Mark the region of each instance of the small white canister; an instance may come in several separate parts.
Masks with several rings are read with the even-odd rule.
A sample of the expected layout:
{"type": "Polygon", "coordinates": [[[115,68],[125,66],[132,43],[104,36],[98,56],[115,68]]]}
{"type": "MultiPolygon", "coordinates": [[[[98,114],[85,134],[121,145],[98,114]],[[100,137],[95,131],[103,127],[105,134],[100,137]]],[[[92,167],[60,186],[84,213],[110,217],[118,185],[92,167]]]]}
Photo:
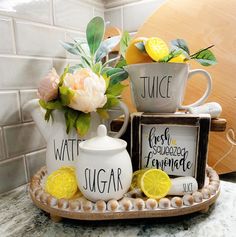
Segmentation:
{"type": "Polygon", "coordinates": [[[123,197],[123,196],[128,190],[130,186],[132,178],[132,166],[130,157],[126,149],[127,143],[123,140],[107,136],[107,128],[103,125],[99,125],[97,132],[97,136],[93,138],[80,143],[79,146],[79,153],[77,169],[77,179],[78,185],[80,190],[86,198],[92,201],[102,200],[107,201],[111,199],[115,199],[117,200],[123,197]]]}

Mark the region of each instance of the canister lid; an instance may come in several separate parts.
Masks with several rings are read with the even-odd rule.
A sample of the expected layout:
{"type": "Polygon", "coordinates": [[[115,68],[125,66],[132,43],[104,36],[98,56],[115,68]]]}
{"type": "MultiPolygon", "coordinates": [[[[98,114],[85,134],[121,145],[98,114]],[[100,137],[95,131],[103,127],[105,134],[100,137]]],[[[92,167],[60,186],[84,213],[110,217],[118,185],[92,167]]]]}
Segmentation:
{"type": "Polygon", "coordinates": [[[127,144],[124,140],[116,138],[109,137],[107,134],[107,129],[105,125],[99,125],[97,129],[97,136],[80,143],[79,145],[81,149],[94,151],[94,150],[99,151],[118,150],[122,149],[121,150],[126,148],[127,144]]]}

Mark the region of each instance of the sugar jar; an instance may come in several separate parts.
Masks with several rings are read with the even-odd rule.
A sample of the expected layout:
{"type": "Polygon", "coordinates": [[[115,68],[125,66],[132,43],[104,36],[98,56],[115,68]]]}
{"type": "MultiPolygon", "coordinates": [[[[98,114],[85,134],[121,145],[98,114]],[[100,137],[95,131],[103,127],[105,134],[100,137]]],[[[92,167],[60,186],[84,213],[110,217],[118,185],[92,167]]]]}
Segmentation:
{"type": "Polygon", "coordinates": [[[107,130],[105,125],[99,125],[97,129],[97,136],[83,142],[79,143],[79,155],[77,165],[77,179],[78,185],[80,190],[86,198],[92,201],[102,200],[106,201],[112,199],[120,199],[128,190],[130,186],[132,178],[132,166],[130,157],[126,149],[127,144],[124,140],[107,136],[107,130]]]}

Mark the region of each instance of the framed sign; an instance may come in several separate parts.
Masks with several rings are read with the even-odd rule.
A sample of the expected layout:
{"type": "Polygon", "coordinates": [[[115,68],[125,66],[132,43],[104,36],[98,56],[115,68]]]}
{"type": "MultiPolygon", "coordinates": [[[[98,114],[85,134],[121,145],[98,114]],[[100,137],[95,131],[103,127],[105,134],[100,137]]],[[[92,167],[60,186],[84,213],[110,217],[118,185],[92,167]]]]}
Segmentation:
{"type": "Polygon", "coordinates": [[[131,115],[131,155],[134,170],[153,167],[161,169],[171,176],[191,176],[197,179],[199,187],[200,188],[204,185],[205,177],[206,160],[207,160],[208,137],[210,126],[210,116],[206,114],[202,115],[178,114],[165,115],[159,114],[135,113],[131,115]]]}

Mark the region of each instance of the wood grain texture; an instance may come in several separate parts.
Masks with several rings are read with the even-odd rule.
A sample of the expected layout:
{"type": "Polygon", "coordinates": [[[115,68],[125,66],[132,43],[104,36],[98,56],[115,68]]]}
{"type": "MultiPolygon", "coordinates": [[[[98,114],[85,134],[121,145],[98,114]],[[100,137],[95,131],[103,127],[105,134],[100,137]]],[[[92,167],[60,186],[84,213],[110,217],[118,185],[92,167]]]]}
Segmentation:
{"type": "MultiPolygon", "coordinates": [[[[227,120],[227,124],[226,131],[221,133],[216,133],[212,132],[210,135],[209,154],[208,164],[212,166],[218,161],[222,159],[215,168],[219,174],[236,171],[236,149],[235,145],[236,115],[236,81],[235,77],[236,67],[236,49],[235,45],[236,39],[236,1],[232,0],[225,1],[217,0],[210,1],[200,0],[168,0],[165,4],[160,7],[141,27],[135,37],[140,36],[147,36],[145,37],[157,36],[168,42],[173,39],[182,38],[188,42],[191,53],[213,44],[216,46],[212,49],[216,56],[218,64],[211,67],[203,67],[194,62],[191,62],[191,69],[204,68],[211,74],[213,81],[213,90],[207,102],[215,101],[221,104],[223,111],[221,116],[227,120]],[[234,145],[230,142],[234,141],[234,145]]],[[[206,88],[205,80],[196,79],[196,76],[188,82],[185,99],[185,103],[188,104],[194,101],[200,97],[206,88]]],[[[124,92],[125,103],[129,106],[131,112],[136,111],[131,101],[129,89],[124,92]]]]}
{"type": "MultiPolygon", "coordinates": [[[[42,167],[32,178],[29,188],[30,197],[35,205],[39,208],[50,214],[52,221],[57,222],[64,218],[83,220],[106,220],[125,219],[148,218],[158,218],[180,216],[200,211],[205,212],[209,209],[209,206],[213,204],[217,199],[220,193],[220,183],[219,176],[217,175],[215,170],[210,167],[206,168],[207,181],[206,182],[203,190],[199,190],[197,191],[202,192],[202,199],[195,200],[190,205],[183,202],[183,206],[175,207],[171,206],[163,209],[158,206],[152,208],[148,207],[147,203],[145,204],[143,209],[136,209],[132,203],[131,205],[131,209],[125,209],[121,199],[118,209],[112,211],[107,208],[101,211],[94,207],[96,204],[89,201],[81,196],[75,196],[71,199],[57,199],[48,194],[44,189],[44,183],[45,175],[47,175],[46,167],[42,167]],[[91,203],[91,208],[85,210],[85,203],[91,203]],[[63,203],[73,203],[77,205],[63,205],[63,203]],[[203,191],[207,191],[208,195],[204,196],[203,191]],[[209,187],[213,187],[212,191],[210,191],[209,187]]],[[[129,197],[124,197],[129,200],[131,203],[140,198],[129,197]]],[[[144,202],[149,201],[145,198],[142,198],[144,202]]],[[[170,199],[175,197],[169,196],[170,199]]]]}

